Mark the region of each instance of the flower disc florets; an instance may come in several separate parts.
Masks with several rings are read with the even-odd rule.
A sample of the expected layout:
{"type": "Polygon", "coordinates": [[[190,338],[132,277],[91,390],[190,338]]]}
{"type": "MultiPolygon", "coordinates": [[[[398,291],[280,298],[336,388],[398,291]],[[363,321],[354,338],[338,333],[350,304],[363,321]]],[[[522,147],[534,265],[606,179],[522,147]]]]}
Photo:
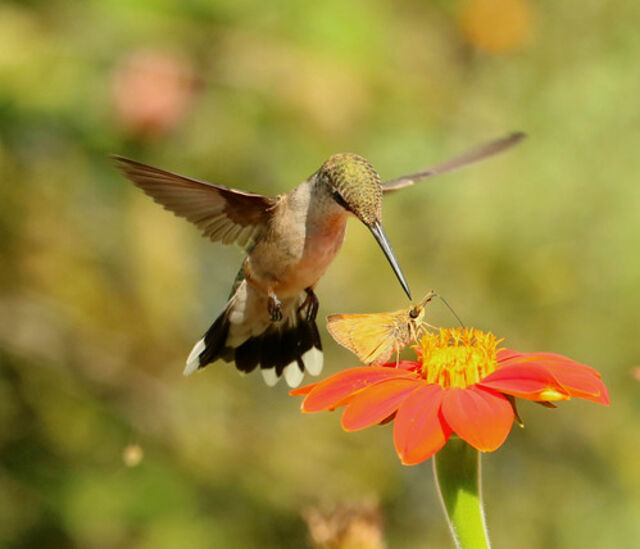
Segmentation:
{"type": "Polygon", "coordinates": [[[476,383],[494,371],[497,367],[497,345],[503,340],[499,340],[490,332],[486,333],[472,328],[458,328],[456,329],[441,329],[437,334],[427,333],[423,336],[417,349],[421,358],[422,365],[421,373],[428,383],[435,383],[446,389],[454,387],[464,388],[476,383]]]}

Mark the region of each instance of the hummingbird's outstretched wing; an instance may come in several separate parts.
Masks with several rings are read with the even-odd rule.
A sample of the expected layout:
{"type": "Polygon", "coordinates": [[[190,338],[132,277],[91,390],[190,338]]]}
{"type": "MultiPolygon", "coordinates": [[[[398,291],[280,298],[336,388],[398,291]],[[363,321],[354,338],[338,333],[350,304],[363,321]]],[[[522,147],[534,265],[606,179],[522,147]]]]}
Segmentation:
{"type": "Polygon", "coordinates": [[[186,177],[113,154],[114,161],[123,174],[157,202],[177,215],[187,219],[199,227],[209,239],[227,244],[236,243],[246,249],[258,240],[266,228],[270,214],[277,200],[257,194],[245,192],[186,177]]]}
{"type": "Polygon", "coordinates": [[[443,162],[425,170],[397,178],[386,182],[382,184],[383,191],[386,192],[398,190],[410,186],[419,181],[433,176],[453,171],[492,156],[505,150],[513,146],[522,140],[527,135],[521,132],[516,132],[502,138],[484,144],[461,155],[443,162]]]}

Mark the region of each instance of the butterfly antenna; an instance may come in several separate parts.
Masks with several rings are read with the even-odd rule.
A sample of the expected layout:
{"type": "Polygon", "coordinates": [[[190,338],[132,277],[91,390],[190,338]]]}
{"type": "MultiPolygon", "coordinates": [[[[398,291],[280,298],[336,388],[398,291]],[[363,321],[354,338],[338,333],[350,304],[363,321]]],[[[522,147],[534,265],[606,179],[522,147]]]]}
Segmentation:
{"type": "Polygon", "coordinates": [[[423,299],[420,304],[423,308],[427,303],[431,302],[434,297],[439,297],[437,293],[433,290],[430,290],[423,299]]]}
{"type": "Polygon", "coordinates": [[[438,297],[442,302],[450,311],[463,329],[465,327],[463,323],[460,318],[455,311],[449,304],[445,299],[445,298],[438,294],[435,294],[434,297],[438,297]]]}
{"type": "MultiPolygon", "coordinates": [[[[456,319],[462,328],[465,328],[463,323],[457,314],[454,310],[444,298],[439,294],[432,289],[425,297],[423,301],[423,305],[432,301],[435,297],[439,298],[442,302],[450,311],[456,319]]],[[[427,325],[431,327],[433,326],[427,325]]]]}

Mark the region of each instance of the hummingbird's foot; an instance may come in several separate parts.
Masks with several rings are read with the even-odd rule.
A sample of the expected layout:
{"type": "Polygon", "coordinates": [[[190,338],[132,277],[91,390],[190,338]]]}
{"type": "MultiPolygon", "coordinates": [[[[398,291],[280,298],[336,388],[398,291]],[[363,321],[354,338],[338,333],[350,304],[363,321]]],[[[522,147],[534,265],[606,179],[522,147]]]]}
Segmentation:
{"type": "Polygon", "coordinates": [[[316,295],[310,287],[305,289],[306,294],[307,294],[305,299],[301,305],[298,310],[300,311],[306,307],[307,307],[306,321],[310,322],[314,321],[317,315],[319,307],[319,301],[316,295]]]}
{"type": "Polygon", "coordinates": [[[281,321],[283,317],[281,307],[281,303],[277,296],[273,293],[269,293],[268,302],[268,311],[270,315],[273,322],[281,321]]]}

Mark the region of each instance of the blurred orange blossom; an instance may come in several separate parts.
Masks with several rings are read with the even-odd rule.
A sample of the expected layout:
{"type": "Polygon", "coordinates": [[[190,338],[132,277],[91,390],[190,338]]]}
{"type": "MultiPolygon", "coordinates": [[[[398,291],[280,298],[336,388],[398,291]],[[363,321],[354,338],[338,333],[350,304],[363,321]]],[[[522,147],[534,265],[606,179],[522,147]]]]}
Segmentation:
{"type": "Polygon", "coordinates": [[[459,11],[458,22],[461,32],[470,43],[477,48],[491,54],[507,54],[518,50],[525,46],[531,37],[534,20],[534,7],[529,0],[466,0],[459,11]]]}
{"type": "Polygon", "coordinates": [[[163,135],[174,129],[186,115],[193,101],[195,89],[195,79],[192,64],[186,57],[166,51],[158,50],[137,50],[124,57],[118,64],[112,77],[112,94],[116,119],[128,133],[145,137],[163,135]]]}

